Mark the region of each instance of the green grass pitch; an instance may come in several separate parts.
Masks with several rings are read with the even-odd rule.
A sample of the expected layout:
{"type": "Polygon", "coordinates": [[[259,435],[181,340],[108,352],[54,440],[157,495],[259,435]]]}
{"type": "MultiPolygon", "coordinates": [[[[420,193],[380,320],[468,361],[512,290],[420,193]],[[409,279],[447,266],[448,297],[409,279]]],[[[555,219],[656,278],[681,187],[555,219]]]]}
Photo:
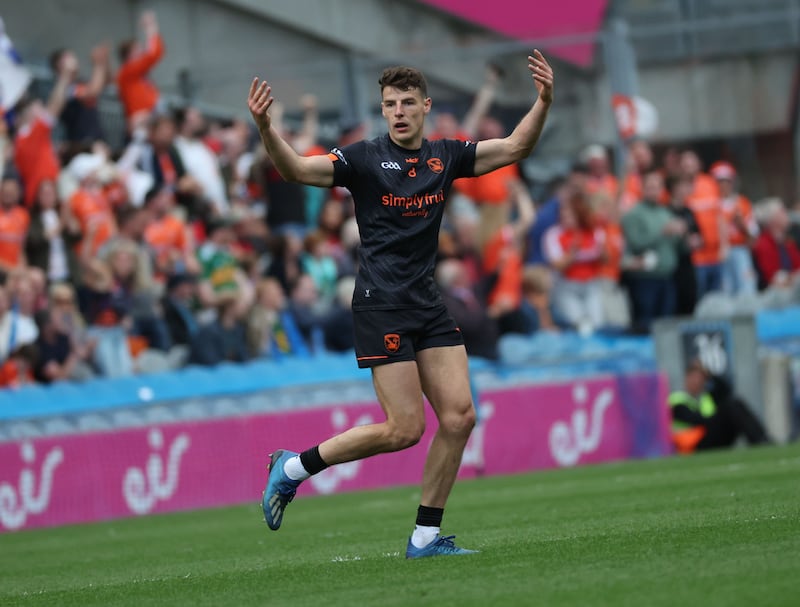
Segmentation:
{"type": "Polygon", "coordinates": [[[457,533],[460,545],[481,550],[479,555],[405,561],[404,551],[419,497],[416,487],[300,499],[290,505],[281,531],[269,532],[256,503],[235,507],[0,535],[0,605],[94,606],[199,605],[321,606],[492,605],[727,606],[800,606],[800,444],[787,447],[743,449],[690,457],[620,463],[458,482],[445,517],[445,532],[457,533]]]}

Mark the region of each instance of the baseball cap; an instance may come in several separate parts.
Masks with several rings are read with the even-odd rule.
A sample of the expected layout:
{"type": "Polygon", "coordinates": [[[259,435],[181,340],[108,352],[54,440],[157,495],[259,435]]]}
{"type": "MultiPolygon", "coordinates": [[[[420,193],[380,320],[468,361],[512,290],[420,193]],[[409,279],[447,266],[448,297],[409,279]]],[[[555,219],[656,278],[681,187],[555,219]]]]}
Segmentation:
{"type": "Polygon", "coordinates": [[[716,180],[733,180],[736,176],[736,171],[732,164],[724,161],[718,161],[711,166],[710,173],[716,180]]]}

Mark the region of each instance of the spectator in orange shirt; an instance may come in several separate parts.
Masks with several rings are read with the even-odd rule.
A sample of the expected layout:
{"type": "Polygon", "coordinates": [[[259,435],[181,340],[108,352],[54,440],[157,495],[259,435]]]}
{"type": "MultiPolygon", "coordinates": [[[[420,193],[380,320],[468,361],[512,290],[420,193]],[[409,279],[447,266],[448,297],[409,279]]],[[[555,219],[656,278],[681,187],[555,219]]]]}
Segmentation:
{"type": "Polygon", "coordinates": [[[0,185],[0,271],[7,273],[15,269],[24,267],[26,263],[25,250],[25,242],[30,221],[28,211],[20,206],[21,198],[21,189],[16,179],[10,176],[4,176],[0,185]]]}
{"type": "Polygon", "coordinates": [[[96,154],[79,154],[68,164],[68,171],[79,181],[79,187],[68,200],[69,211],[77,220],[81,227],[82,238],[78,245],[78,256],[82,261],[95,256],[99,250],[117,231],[116,223],[111,206],[102,187],[97,175],[104,163],[104,159],[96,154]]]}
{"type": "Polygon", "coordinates": [[[682,177],[691,181],[693,185],[692,191],[688,199],[688,206],[694,214],[702,237],[702,244],[693,250],[692,257],[697,279],[697,291],[698,303],[707,293],[722,290],[722,263],[727,255],[727,228],[722,211],[717,182],[709,175],[701,172],[701,165],[698,155],[692,150],[684,150],[681,155],[681,165],[682,177]]]}
{"type": "Polygon", "coordinates": [[[151,11],[145,11],[140,17],[140,26],[147,43],[143,46],[135,39],[126,40],[119,45],[118,52],[121,65],[116,78],[119,95],[130,130],[144,118],[148,118],[157,107],[159,100],[159,92],[156,86],[146,77],[163,56],[164,46],[155,13],[151,11]]]}
{"type": "Polygon", "coordinates": [[[600,192],[605,193],[615,201],[619,194],[619,186],[617,178],[610,171],[610,166],[607,151],[602,145],[596,144],[591,144],[582,151],[579,157],[580,162],[584,165],[587,171],[586,185],[587,193],[591,195],[600,192]]]}
{"type": "Polygon", "coordinates": [[[630,209],[642,199],[642,185],[643,175],[653,168],[653,155],[652,150],[648,142],[642,139],[633,139],[628,146],[627,167],[627,172],[620,201],[620,210],[623,213],[630,209]]]}
{"type": "Polygon", "coordinates": [[[56,119],[61,113],[67,98],[67,91],[77,69],[77,62],[74,57],[61,61],[57,78],[46,105],[37,99],[28,99],[17,104],[16,134],[14,144],[14,162],[24,186],[24,199],[26,207],[31,207],[41,181],[48,179],[55,181],[59,176],[60,164],[53,145],[52,130],[56,119]]]}
{"type": "Polygon", "coordinates": [[[720,191],[721,209],[726,226],[728,241],[728,252],[723,264],[723,291],[732,294],[744,293],[753,294],[757,289],[757,281],[750,248],[759,231],[758,226],[753,214],[751,202],[744,196],[736,191],[736,169],[728,162],[717,162],[711,166],[710,173],[717,182],[720,191]]]}
{"type": "Polygon", "coordinates": [[[93,48],[91,53],[92,71],[88,81],[78,81],[79,62],[74,52],[70,49],[60,49],[53,52],[50,57],[50,65],[54,74],[59,74],[64,63],[76,68],[68,72],[71,77],[67,91],[65,105],[58,117],[64,129],[64,139],[68,146],[67,153],[77,153],[81,146],[86,146],[104,138],[97,107],[98,100],[110,79],[109,47],[106,43],[93,48]]]}
{"type": "Polygon", "coordinates": [[[523,249],[525,236],[535,220],[535,207],[527,188],[520,179],[509,184],[510,196],[514,203],[516,214],[515,220],[500,227],[489,240],[484,249],[484,258],[483,269],[486,274],[497,274],[496,283],[489,293],[487,302],[489,314],[498,321],[498,326],[501,333],[516,332],[524,332],[525,321],[520,310],[522,295],[523,249]]]}
{"type": "MultiPolygon", "coordinates": [[[[519,169],[515,163],[495,170],[478,177],[459,179],[455,185],[457,190],[472,200],[478,207],[480,219],[477,237],[479,249],[483,250],[503,226],[509,223],[515,196],[526,187],[520,178],[519,169]]],[[[505,129],[499,121],[490,117],[484,117],[479,124],[478,140],[501,138],[505,136],[505,129]]]]}
{"type": "Polygon", "coordinates": [[[174,194],[171,188],[164,186],[152,190],[147,194],[145,204],[150,216],[150,221],[144,233],[144,239],[155,254],[155,270],[162,278],[175,273],[185,273],[194,274],[199,273],[200,269],[195,256],[195,246],[192,234],[185,222],[176,215],[174,194]]]}
{"type": "Polygon", "coordinates": [[[603,231],[596,226],[586,192],[574,191],[568,201],[560,207],[560,224],[549,229],[545,236],[545,254],[551,266],[559,274],[554,289],[554,302],[557,313],[572,327],[582,332],[590,333],[605,324],[600,294],[600,270],[607,255],[603,231]]]}
{"type": "Polygon", "coordinates": [[[631,318],[629,299],[626,293],[620,284],[622,274],[625,245],[624,237],[620,223],[619,201],[603,191],[599,191],[589,196],[589,201],[595,220],[595,224],[603,233],[606,257],[601,262],[599,273],[599,280],[604,319],[603,327],[626,328],[630,326],[631,318]]]}
{"type": "Polygon", "coordinates": [[[38,356],[37,348],[31,344],[27,344],[16,347],[10,354],[8,358],[0,365],[0,387],[5,388],[17,388],[23,385],[34,383],[33,369],[37,362],[38,356]]]}

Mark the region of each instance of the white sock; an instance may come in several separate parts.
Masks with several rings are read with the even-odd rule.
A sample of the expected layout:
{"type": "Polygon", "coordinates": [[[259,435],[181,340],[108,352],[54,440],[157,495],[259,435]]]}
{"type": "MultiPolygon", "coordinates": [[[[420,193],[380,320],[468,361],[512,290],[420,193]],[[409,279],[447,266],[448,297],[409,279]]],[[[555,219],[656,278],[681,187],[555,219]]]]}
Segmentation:
{"type": "Polygon", "coordinates": [[[284,473],[291,479],[297,481],[301,481],[310,477],[310,474],[306,471],[301,462],[299,455],[287,460],[284,465],[284,473]]]}
{"type": "Polygon", "coordinates": [[[411,537],[411,543],[417,548],[422,548],[431,543],[440,532],[440,527],[424,526],[416,525],[413,533],[411,537]]]}

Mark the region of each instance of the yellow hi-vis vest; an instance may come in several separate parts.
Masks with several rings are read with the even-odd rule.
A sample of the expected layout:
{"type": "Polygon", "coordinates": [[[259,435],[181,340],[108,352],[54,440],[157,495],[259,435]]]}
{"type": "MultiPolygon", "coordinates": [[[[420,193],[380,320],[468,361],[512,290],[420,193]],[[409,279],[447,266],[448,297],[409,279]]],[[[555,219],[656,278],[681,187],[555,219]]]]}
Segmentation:
{"type": "MultiPolygon", "coordinates": [[[[671,409],[679,405],[684,405],[694,411],[699,413],[704,417],[712,417],[716,412],[716,405],[711,395],[705,391],[698,399],[684,391],[676,391],[669,395],[668,400],[671,409]]],[[[693,427],[690,423],[673,419],[671,428],[673,432],[682,430],[693,427]]]]}

